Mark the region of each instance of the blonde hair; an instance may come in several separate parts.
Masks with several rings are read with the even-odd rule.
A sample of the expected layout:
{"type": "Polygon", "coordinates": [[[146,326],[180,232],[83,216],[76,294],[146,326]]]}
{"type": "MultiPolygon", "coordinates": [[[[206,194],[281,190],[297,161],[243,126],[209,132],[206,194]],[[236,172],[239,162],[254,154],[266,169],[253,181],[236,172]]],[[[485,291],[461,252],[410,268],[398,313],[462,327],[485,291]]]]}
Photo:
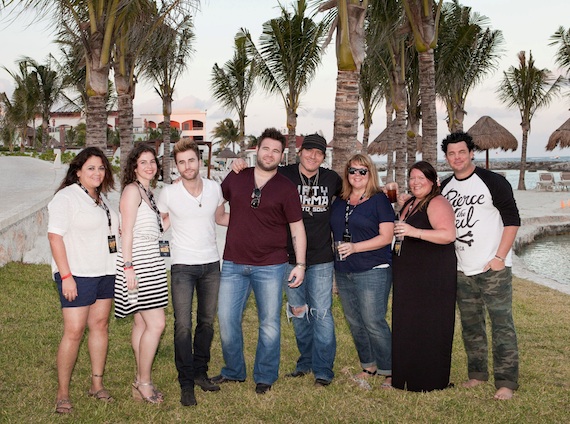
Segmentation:
{"type": "Polygon", "coordinates": [[[173,150],[173,154],[176,164],[177,160],[177,154],[185,152],[189,150],[194,151],[199,161],[201,158],[200,153],[198,145],[195,141],[185,138],[183,138],[176,142],[173,150]]]}
{"type": "Polygon", "coordinates": [[[340,196],[343,200],[347,200],[349,197],[352,190],[352,187],[349,182],[348,178],[349,174],[348,171],[352,164],[362,166],[367,168],[369,172],[369,177],[364,194],[364,196],[369,198],[381,191],[376,167],[369,156],[364,154],[355,154],[346,163],[343,176],[342,190],[340,196]]]}

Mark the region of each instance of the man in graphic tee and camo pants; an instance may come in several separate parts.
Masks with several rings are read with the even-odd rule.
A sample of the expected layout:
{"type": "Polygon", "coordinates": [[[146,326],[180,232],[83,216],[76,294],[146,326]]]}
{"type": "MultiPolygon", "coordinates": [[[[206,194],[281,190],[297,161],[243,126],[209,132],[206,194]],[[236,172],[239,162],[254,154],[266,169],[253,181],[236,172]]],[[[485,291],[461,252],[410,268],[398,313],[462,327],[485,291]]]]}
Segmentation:
{"type": "Polygon", "coordinates": [[[451,204],[455,212],[457,235],[455,244],[458,263],[458,279],[457,302],[461,314],[462,334],[468,358],[468,380],[463,386],[474,387],[488,380],[488,356],[485,317],[485,309],[489,314],[492,326],[493,366],[496,391],[495,399],[510,399],[518,386],[518,374],[519,364],[517,339],[512,314],[512,248],[520,223],[520,218],[511,187],[504,177],[490,171],[477,167],[472,163],[474,144],[470,134],[459,132],[450,135],[443,140],[442,149],[455,174],[442,182],[441,191],[451,204]]]}

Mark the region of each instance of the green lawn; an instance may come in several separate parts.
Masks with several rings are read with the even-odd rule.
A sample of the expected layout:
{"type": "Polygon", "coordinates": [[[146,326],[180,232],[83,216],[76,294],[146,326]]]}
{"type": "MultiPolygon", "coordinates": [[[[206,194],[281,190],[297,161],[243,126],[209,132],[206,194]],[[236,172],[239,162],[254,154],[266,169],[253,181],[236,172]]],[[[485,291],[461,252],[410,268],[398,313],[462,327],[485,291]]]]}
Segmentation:
{"type": "MultiPolygon", "coordinates": [[[[167,325],[154,366],[154,380],[167,399],[159,406],[135,403],[131,398],[130,386],[134,373],[134,363],[130,346],[131,319],[110,321],[110,344],[105,383],[117,401],[108,405],[87,397],[90,370],[85,342],[73,375],[71,395],[75,410],[70,416],[57,416],[54,412],[56,381],[55,356],[62,329],[62,319],[56,291],[47,265],[26,265],[12,263],[0,268],[1,295],[0,300],[0,423],[77,422],[85,423],[172,422],[221,422],[242,423],[280,422],[289,423],[351,422],[454,423],[570,423],[570,296],[515,278],[514,312],[518,333],[521,358],[520,389],[513,400],[500,402],[491,400],[495,390],[492,382],[469,390],[458,387],[466,377],[465,357],[457,324],[452,367],[452,381],[456,383],[455,389],[423,394],[380,390],[381,378],[373,382],[373,391],[364,391],[352,385],[348,377],[359,370],[357,356],[337,298],[333,310],[336,321],[338,348],[333,385],[315,390],[311,376],[298,379],[280,378],[268,395],[255,395],[251,374],[257,334],[257,322],[254,303],[250,302],[244,321],[249,380],[242,384],[225,384],[219,393],[206,393],[197,388],[198,407],[182,407],[179,402],[179,390],[174,363],[172,308],[167,309],[167,325]]],[[[297,355],[292,326],[283,318],[281,376],[293,369],[297,355]]],[[[218,374],[223,361],[217,329],[212,351],[211,376],[218,374]]]]}

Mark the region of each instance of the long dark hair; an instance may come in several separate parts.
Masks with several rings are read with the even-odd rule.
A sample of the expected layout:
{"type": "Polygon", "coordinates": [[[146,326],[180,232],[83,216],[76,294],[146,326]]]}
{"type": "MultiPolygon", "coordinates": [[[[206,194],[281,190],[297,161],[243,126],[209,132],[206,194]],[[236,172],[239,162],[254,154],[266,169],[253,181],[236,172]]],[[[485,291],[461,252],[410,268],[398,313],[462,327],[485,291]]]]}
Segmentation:
{"type": "Polygon", "coordinates": [[[99,157],[102,161],[105,171],[105,176],[100,186],[96,188],[97,194],[105,194],[114,189],[114,179],[112,173],[111,166],[106,156],[100,148],[96,147],[87,147],[74,157],[70,164],[66,175],[57,189],[56,192],[79,181],[77,174],[81,169],[87,160],[94,156],[99,157]]]}
{"type": "Polygon", "coordinates": [[[423,199],[422,199],[418,205],[418,210],[421,210],[427,207],[427,206],[432,199],[440,194],[440,188],[438,184],[438,177],[436,169],[427,161],[419,161],[414,164],[410,168],[408,173],[408,177],[410,176],[412,170],[416,169],[423,173],[426,178],[433,183],[430,193],[423,199]]]}
{"type": "Polygon", "coordinates": [[[153,148],[143,143],[137,145],[133,148],[129,154],[121,182],[121,186],[123,190],[127,185],[136,181],[137,177],[135,173],[137,166],[137,162],[139,158],[142,154],[147,152],[151,153],[154,157],[157,167],[157,171],[154,177],[150,183],[151,187],[155,187],[159,177],[161,168],[160,167],[159,161],[153,148]]]}

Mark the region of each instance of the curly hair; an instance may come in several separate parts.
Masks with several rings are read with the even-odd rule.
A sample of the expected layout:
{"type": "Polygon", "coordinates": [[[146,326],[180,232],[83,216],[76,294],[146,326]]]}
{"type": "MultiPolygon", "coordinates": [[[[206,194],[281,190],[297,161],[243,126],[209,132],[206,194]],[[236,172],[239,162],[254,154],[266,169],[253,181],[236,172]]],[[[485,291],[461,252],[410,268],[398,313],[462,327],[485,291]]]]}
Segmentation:
{"type": "Polygon", "coordinates": [[[138,164],[137,162],[139,158],[142,154],[147,152],[151,153],[154,157],[157,167],[157,171],[154,177],[150,183],[151,187],[155,187],[160,174],[160,164],[154,149],[143,143],[139,143],[131,151],[128,156],[126,165],[123,174],[121,182],[122,191],[129,184],[137,180],[137,177],[135,173],[138,164]]]}
{"type": "Polygon", "coordinates": [[[82,168],[85,163],[92,157],[95,156],[100,158],[105,169],[105,174],[102,182],[100,186],[96,188],[97,194],[105,194],[114,189],[115,185],[110,163],[108,159],[101,149],[97,147],[87,147],[74,157],[70,163],[67,172],[60,185],[56,190],[56,193],[62,189],[78,182],[79,178],[77,174],[82,168]]]}
{"type": "Polygon", "coordinates": [[[441,148],[444,153],[447,153],[447,149],[448,145],[461,142],[465,142],[469,151],[473,151],[475,148],[475,144],[471,136],[465,132],[459,131],[450,134],[442,141],[441,148]]]}
{"type": "Polygon", "coordinates": [[[419,161],[414,164],[410,167],[408,174],[410,178],[412,170],[416,169],[421,172],[427,179],[433,183],[430,193],[423,199],[422,199],[418,205],[418,210],[422,210],[427,207],[431,199],[432,199],[440,194],[440,188],[438,184],[438,177],[436,169],[427,161],[419,161]]]}
{"type": "Polygon", "coordinates": [[[258,148],[259,148],[263,140],[267,138],[270,138],[281,142],[282,146],[282,151],[284,151],[286,146],[286,138],[280,131],[275,128],[268,128],[263,131],[263,132],[259,138],[258,144],[258,148]]]}
{"type": "Polygon", "coordinates": [[[369,177],[364,195],[369,198],[381,191],[379,182],[377,169],[369,156],[364,154],[354,154],[347,162],[344,169],[342,187],[340,197],[344,200],[348,199],[352,190],[352,187],[348,179],[348,170],[353,164],[363,166],[367,168],[369,172],[369,177]]]}

